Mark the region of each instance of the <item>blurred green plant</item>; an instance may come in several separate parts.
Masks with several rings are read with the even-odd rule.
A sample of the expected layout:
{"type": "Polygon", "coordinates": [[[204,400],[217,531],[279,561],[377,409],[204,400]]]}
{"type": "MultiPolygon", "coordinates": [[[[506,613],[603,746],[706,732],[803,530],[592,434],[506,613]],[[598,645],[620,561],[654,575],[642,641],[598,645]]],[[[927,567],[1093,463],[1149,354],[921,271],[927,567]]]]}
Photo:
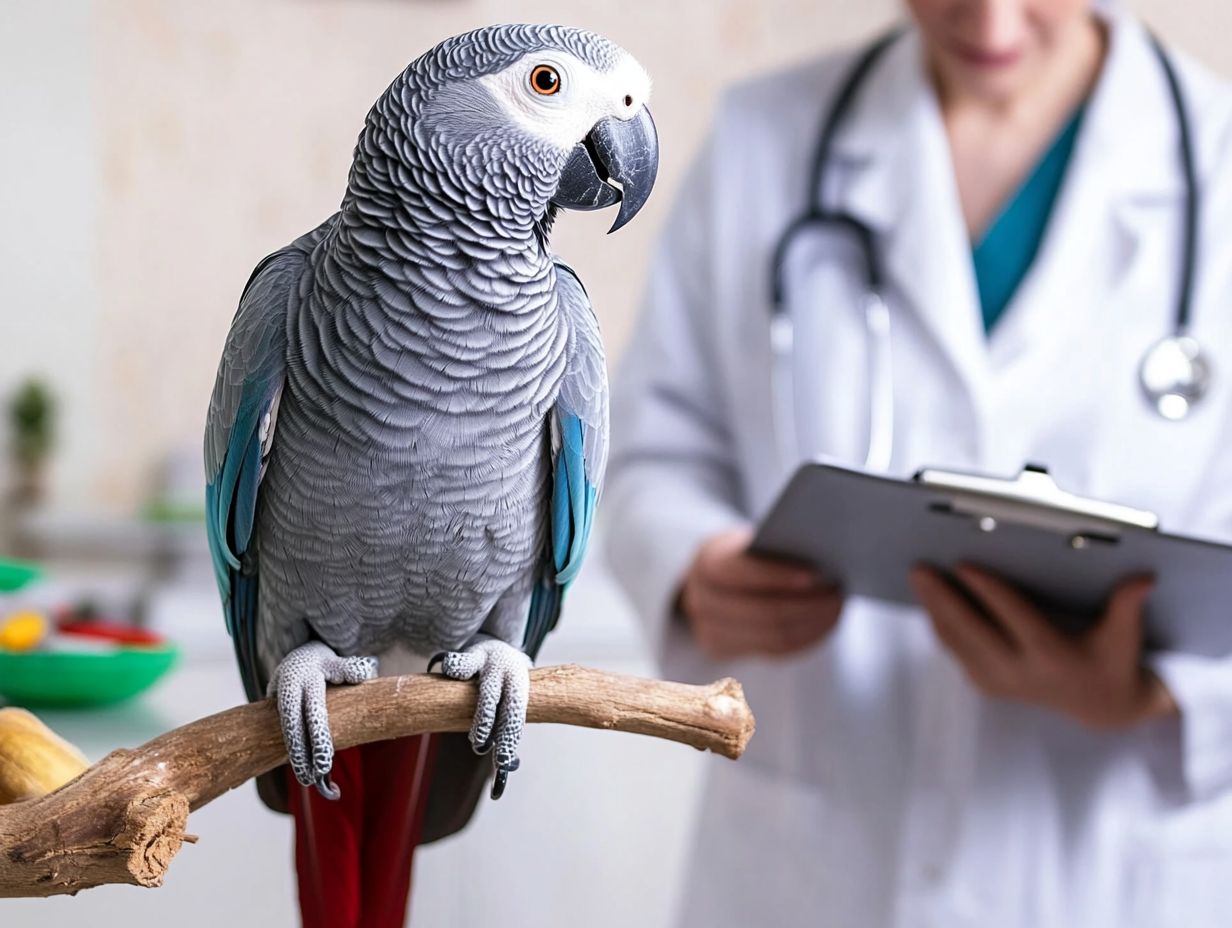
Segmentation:
{"type": "Polygon", "coordinates": [[[142,517],[149,522],[163,524],[190,523],[202,523],[205,519],[205,506],[197,503],[190,503],[167,499],[152,499],[145,504],[142,510],[142,517]]]}
{"type": "Polygon", "coordinates": [[[25,468],[36,468],[46,460],[54,446],[55,432],[55,401],[51,391],[44,382],[36,378],[30,378],[17,389],[9,405],[9,418],[12,431],[12,451],[17,462],[25,468]]]}

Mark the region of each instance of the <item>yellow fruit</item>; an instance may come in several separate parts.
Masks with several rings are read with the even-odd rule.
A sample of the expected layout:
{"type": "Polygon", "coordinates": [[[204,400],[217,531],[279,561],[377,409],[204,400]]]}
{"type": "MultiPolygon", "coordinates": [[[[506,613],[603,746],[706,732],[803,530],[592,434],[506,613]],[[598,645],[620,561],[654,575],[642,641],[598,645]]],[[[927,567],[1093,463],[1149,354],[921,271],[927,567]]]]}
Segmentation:
{"type": "Polygon", "coordinates": [[[0,648],[15,651],[27,651],[35,648],[47,633],[47,621],[41,614],[30,611],[20,611],[12,614],[0,624],[0,648]]]}
{"type": "Polygon", "coordinates": [[[75,747],[57,735],[28,711],[16,708],[0,708],[0,804],[35,798],[57,789],[84,771],[90,765],[84,755],[75,747]]]}

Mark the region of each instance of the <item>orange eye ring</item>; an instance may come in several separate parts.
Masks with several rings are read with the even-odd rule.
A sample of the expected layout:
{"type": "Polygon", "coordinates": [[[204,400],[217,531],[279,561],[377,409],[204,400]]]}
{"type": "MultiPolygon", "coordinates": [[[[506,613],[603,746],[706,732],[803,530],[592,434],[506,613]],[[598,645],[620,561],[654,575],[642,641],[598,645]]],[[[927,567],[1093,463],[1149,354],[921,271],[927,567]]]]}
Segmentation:
{"type": "Polygon", "coordinates": [[[531,88],[539,95],[548,96],[554,95],[560,92],[562,85],[560,74],[555,68],[549,65],[538,65],[532,71],[530,77],[531,88]]]}

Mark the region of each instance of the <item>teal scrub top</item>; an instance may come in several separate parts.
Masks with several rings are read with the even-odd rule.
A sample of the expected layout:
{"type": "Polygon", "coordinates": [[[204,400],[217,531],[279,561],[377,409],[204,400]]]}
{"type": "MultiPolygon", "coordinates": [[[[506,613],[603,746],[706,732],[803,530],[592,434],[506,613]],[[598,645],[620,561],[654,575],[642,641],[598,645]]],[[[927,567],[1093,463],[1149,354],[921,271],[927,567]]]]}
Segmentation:
{"type": "Polygon", "coordinates": [[[1031,173],[999,213],[972,250],[975,273],[985,332],[990,332],[1007,307],[1031,266],[1040,246],[1072,153],[1085,109],[1081,107],[1063,128],[1031,173]]]}

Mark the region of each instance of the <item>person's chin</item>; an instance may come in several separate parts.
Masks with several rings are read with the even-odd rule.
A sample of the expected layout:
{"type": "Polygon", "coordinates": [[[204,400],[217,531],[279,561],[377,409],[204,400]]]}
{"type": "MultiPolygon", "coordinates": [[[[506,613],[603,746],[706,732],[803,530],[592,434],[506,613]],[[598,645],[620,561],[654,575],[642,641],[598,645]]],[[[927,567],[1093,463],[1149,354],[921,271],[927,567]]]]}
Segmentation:
{"type": "Polygon", "coordinates": [[[1029,67],[1026,54],[1021,53],[983,58],[955,54],[947,51],[946,62],[951,82],[961,87],[966,94],[983,99],[996,100],[1015,96],[1029,78],[1029,67]]]}

